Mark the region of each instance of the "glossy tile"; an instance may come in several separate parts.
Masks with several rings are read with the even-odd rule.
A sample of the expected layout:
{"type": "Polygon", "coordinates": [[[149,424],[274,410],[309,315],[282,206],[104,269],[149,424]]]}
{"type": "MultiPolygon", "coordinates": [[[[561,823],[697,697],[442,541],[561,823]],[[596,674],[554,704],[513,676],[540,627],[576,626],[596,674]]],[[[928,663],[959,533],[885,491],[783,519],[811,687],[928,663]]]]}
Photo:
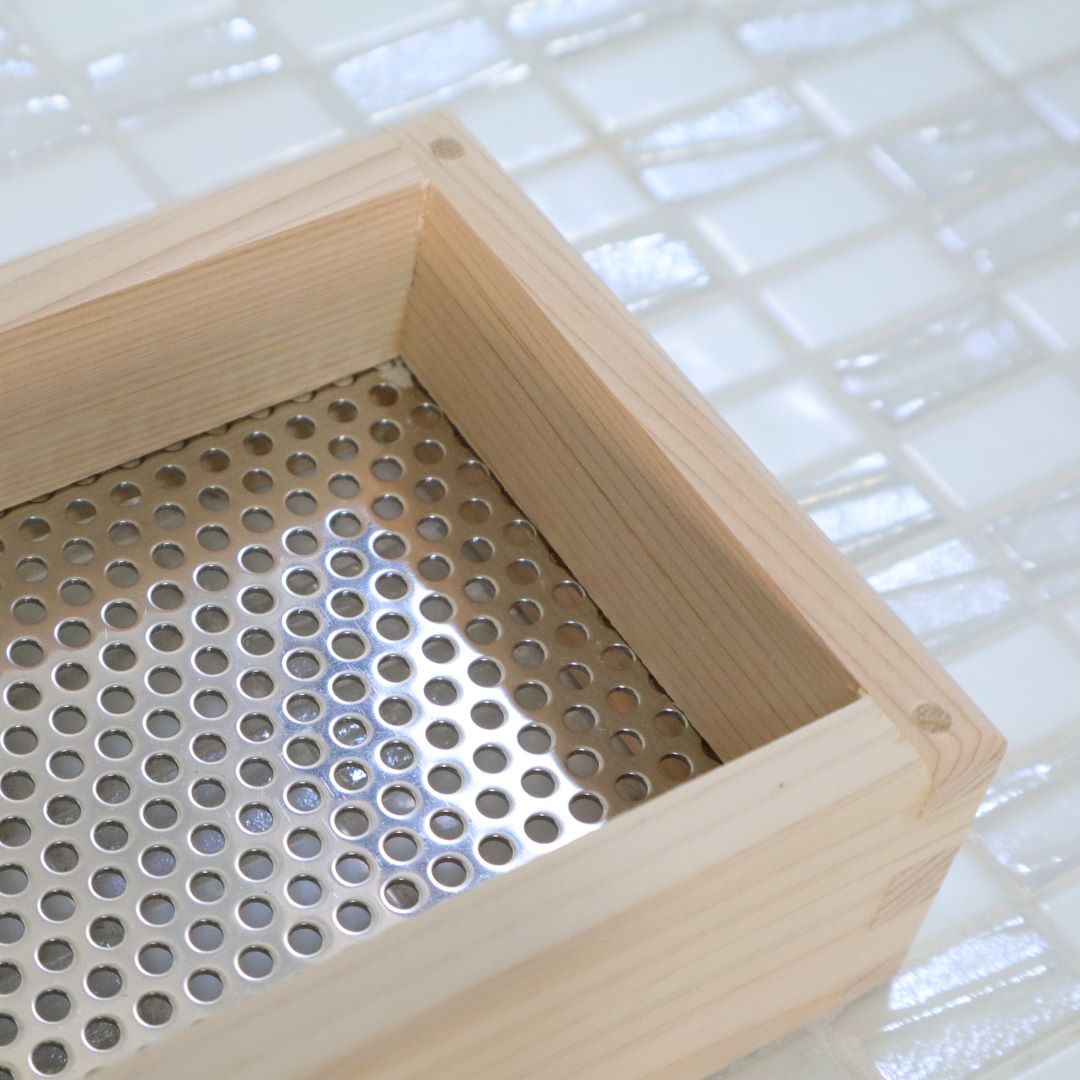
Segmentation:
{"type": "Polygon", "coordinates": [[[770,1046],[747,1059],[720,1072],[714,1080],[777,1080],[784,1078],[803,1080],[847,1080],[848,1074],[832,1061],[810,1036],[802,1035],[776,1046],[770,1046]]]}
{"type": "Polygon", "coordinates": [[[761,0],[751,8],[752,13],[738,23],[739,40],[748,51],[760,58],[782,57],[791,59],[844,50],[897,30],[918,18],[920,13],[913,0],[795,0],[761,0]]]}
{"type": "Polygon", "coordinates": [[[947,215],[938,234],[948,249],[966,254],[981,273],[989,274],[1013,268],[1035,257],[1056,252],[1080,235],[1080,165],[1062,163],[1040,171],[1003,191],[990,195],[947,215]]]}
{"type": "Polygon", "coordinates": [[[1016,75],[1032,67],[1060,59],[1075,51],[1080,38],[1080,7],[1072,0],[998,0],[965,13],[958,21],[958,25],[972,43],[998,71],[1005,75],[1016,75]]]}
{"type": "Polygon", "coordinates": [[[966,280],[960,271],[915,232],[897,232],[852,244],[849,248],[777,277],[762,292],[766,302],[795,339],[810,349],[830,346],[928,306],[947,302],[963,288],[966,280]]]}
{"type": "Polygon", "coordinates": [[[463,10],[462,0],[364,0],[360,3],[350,0],[268,0],[260,10],[276,28],[307,55],[320,59],[341,55],[349,51],[367,49],[415,32],[435,23],[452,18],[463,10]]]}
{"type": "Polygon", "coordinates": [[[882,452],[870,452],[862,455],[838,467],[801,479],[792,492],[815,523],[848,556],[866,556],[923,530],[935,522],[940,515],[927,493],[911,478],[906,475],[882,452]]]}
{"type": "Polygon", "coordinates": [[[790,476],[847,450],[859,442],[863,432],[843,414],[815,383],[808,379],[796,379],[723,406],[721,412],[724,418],[773,473],[781,477],[790,476]]]}
{"type": "Polygon", "coordinates": [[[470,131],[500,163],[506,170],[515,170],[540,163],[550,158],[583,146],[589,139],[587,130],[570,111],[549,91],[533,80],[512,86],[482,90],[456,102],[453,110],[470,131]],[[521,122],[524,116],[529,117],[527,125],[521,122]]]}
{"type": "MultiPolygon", "coordinates": [[[[1080,1075],[1080,1039],[1074,1031],[1065,1046],[1060,1050],[1056,1047],[1051,1057],[1041,1061],[1032,1061],[1021,1067],[1022,1071],[1013,1073],[1012,1080],[1073,1080],[1080,1075]]],[[[999,1077],[995,1075],[992,1080],[1006,1080],[1005,1076],[999,1077]]]]}
{"type": "Polygon", "coordinates": [[[987,301],[978,301],[910,328],[884,341],[847,354],[834,361],[833,367],[845,392],[891,423],[903,424],[959,398],[1000,377],[1026,368],[1040,356],[1026,328],[998,305],[987,301]]]}
{"type": "Polygon", "coordinates": [[[624,151],[637,162],[643,182],[654,197],[663,202],[675,202],[725,190],[814,154],[826,144],[817,127],[808,117],[805,108],[787,93],[769,87],[744,96],[718,108],[661,125],[623,143],[624,151]]]}
{"type": "Polygon", "coordinates": [[[976,823],[976,831],[989,853],[1021,883],[1031,890],[1042,890],[1080,867],[1080,747],[1075,739],[1060,749],[1048,747],[1033,763],[1011,772],[1006,769],[992,785],[976,823]]]}
{"type": "Polygon", "coordinates": [[[663,294],[676,290],[697,288],[709,283],[709,271],[688,240],[663,233],[647,233],[608,243],[586,250],[583,254],[589,265],[631,310],[642,310],[663,294]]]}
{"type": "Polygon", "coordinates": [[[227,20],[177,30],[166,39],[155,39],[95,58],[86,65],[86,75],[98,106],[111,116],[126,120],[129,129],[143,116],[165,102],[194,101],[195,95],[278,73],[284,61],[249,19],[235,16],[227,20]]]}
{"type": "Polygon", "coordinates": [[[1080,732],[1080,649],[1063,633],[1045,622],[1036,622],[1013,630],[970,651],[949,663],[948,670],[1009,741],[1008,753],[1012,758],[1027,759],[1045,743],[1061,740],[1080,732]],[[1016,677],[1018,672],[1024,672],[1022,681],[1016,677]]]}
{"type": "Polygon", "coordinates": [[[944,117],[897,132],[882,139],[873,155],[883,172],[901,187],[931,198],[940,198],[969,185],[995,179],[1001,172],[1037,159],[1053,150],[1057,144],[1053,136],[1026,105],[1010,94],[999,93],[971,99],[967,108],[944,117]]]}
{"type": "Polygon", "coordinates": [[[624,33],[638,30],[655,18],[663,18],[673,7],[677,10],[682,4],[666,4],[661,0],[518,0],[514,2],[495,0],[505,4],[504,25],[508,33],[527,41],[541,43],[550,54],[559,55],[608,40],[624,33]]]}
{"type": "Polygon", "coordinates": [[[858,1036],[866,1026],[876,1025],[877,1031],[859,1042],[882,1080],[963,1080],[980,1075],[990,1066],[1017,1057],[1030,1043],[1070,1022],[1080,1007],[1080,980],[1066,967],[1056,961],[1049,941],[1017,915],[976,936],[963,939],[928,960],[901,973],[888,988],[863,999],[839,1019],[840,1029],[858,1036]]]}
{"type": "Polygon", "coordinates": [[[123,43],[154,34],[168,33],[179,27],[230,15],[234,10],[233,0],[156,0],[136,4],[128,0],[94,0],[93,4],[80,0],[34,0],[20,8],[39,40],[64,61],[74,61],[100,55],[123,43]]]}
{"type": "Polygon", "coordinates": [[[876,183],[850,164],[834,156],[785,171],[780,176],[768,178],[702,208],[696,216],[698,226],[738,273],[757,271],[877,224],[890,216],[893,206],[876,183]]]}
{"type": "Polygon", "coordinates": [[[1055,372],[996,393],[972,405],[968,410],[932,424],[908,437],[908,446],[915,457],[947,487],[958,502],[969,507],[979,507],[1021,492],[1026,488],[1080,464],[1080,440],[1076,439],[1077,419],[1080,414],[1080,391],[1073,381],[1055,372]]]}
{"type": "Polygon", "coordinates": [[[1050,345],[1057,349],[1064,350],[1080,347],[1080,307],[1077,303],[1077,297],[1080,293],[1080,256],[1075,255],[1063,262],[1042,268],[1015,284],[1007,294],[1012,304],[1031,324],[1050,345]]]}
{"type": "Polygon", "coordinates": [[[933,954],[946,945],[1007,916],[1014,905],[1014,899],[1005,882],[984,853],[978,850],[976,842],[970,840],[958,853],[912,947],[910,955],[914,960],[933,954]]]}
{"type": "Polygon", "coordinates": [[[611,157],[603,152],[593,152],[547,166],[523,179],[522,186],[531,199],[568,239],[575,242],[591,234],[618,226],[646,212],[651,205],[647,198],[611,157]],[[603,191],[603,198],[597,198],[597,191],[603,191]]]}
{"type": "Polygon", "coordinates": [[[1068,62],[1056,69],[1039,74],[1026,84],[1024,91],[1029,103],[1057,132],[1062,138],[1074,143],[1080,141],[1080,65],[1068,62]]]}
{"type": "Polygon", "coordinates": [[[412,34],[342,61],[332,71],[332,81],[362,114],[377,122],[387,121],[409,107],[432,106],[448,101],[468,88],[479,85],[512,68],[513,62],[504,45],[487,20],[481,17],[470,17],[412,34]]]}
{"type": "Polygon", "coordinates": [[[69,94],[60,86],[43,75],[35,62],[28,57],[14,55],[4,58],[0,53],[0,163],[19,160],[40,151],[90,134],[90,128],[69,94]]]}
{"type": "Polygon", "coordinates": [[[939,29],[925,28],[897,36],[824,65],[800,78],[798,86],[804,98],[839,135],[850,135],[874,130],[907,117],[939,107],[951,99],[985,89],[988,81],[974,60],[939,29]]]}
{"type": "Polygon", "coordinates": [[[990,566],[985,556],[968,541],[952,538],[885,566],[868,575],[868,583],[884,597],[896,613],[930,647],[954,646],[959,640],[1001,620],[1008,613],[1019,610],[1020,601],[1010,583],[990,566]]]}
{"type": "Polygon", "coordinates": [[[42,70],[34,53],[16,39],[13,31],[3,22],[3,10],[0,8],[0,164],[19,160],[42,149],[58,145],[90,133],[90,125],[86,124],[64,86],[42,70]]]}
{"type": "Polygon", "coordinates": [[[1068,944],[1076,958],[1080,959],[1080,878],[1074,874],[1043,894],[1040,899],[1040,906],[1054,931],[1068,944]]]}
{"type": "Polygon", "coordinates": [[[139,129],[130,137],[132,147],[176,195],[184,196],[228,183],[259,170],[300,157],[338,141],[344,132],[302,83],[283,78],[261,85],[238,88],[165,121],[139,129]],[[274,116],[274,124],[262,122],[266,116],[274,116]]]}
{"type": "Polygon", "coordinates": [[[731,42],[726,41],[709,22],[693,18],[650,30],[648,34],[634,35],[567,59],[559,71],[570,94],[602,130],[612,132],[656,119],[677,109],[690,107],[710,97],[731,92],[750,79],[752,71],[731,42]]]}
{"type": "Polygon", "coordinates": [[[1020,569],[1046,598],[1056,598],[1080,587],[1080,486],[1074,481],[1033,502],[1018,500],[1011,512],[988,523],[988,529],[1020,569]]]}
{"type": "Polygon", "coordinates": [[[3,196],[0,200],[0,264],[49,245],[60,242],[153,209],[153,200],[116,154],[99,144],[89,144],[52,156],[48,160],[11,169],[3,175],[3,196]]]}
{"type": "Polygon", "coordinates": [[[762,320],[750,311],[746,305],[735,301],[726,302],[711,294],[700,302],[668,310],[646,322],[657,341],[703,394],[709,395],[726,389],[747,378],[758,375],[775,367],[783,361],[783,351],[762,320]]]}

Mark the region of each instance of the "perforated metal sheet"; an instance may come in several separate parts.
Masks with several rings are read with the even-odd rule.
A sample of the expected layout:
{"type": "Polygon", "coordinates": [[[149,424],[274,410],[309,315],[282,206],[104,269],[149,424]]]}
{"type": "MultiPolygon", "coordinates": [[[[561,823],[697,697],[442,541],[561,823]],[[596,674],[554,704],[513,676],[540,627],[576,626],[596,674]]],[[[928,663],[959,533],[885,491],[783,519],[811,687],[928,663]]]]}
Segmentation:
{"type": "Polygon", "coordinates": [[[715,764],[703,743],[399,361],[222,428],[9,512],[0,519],[0,689],[3,699],[0,789],[0,1076],[79,1075],[266,983],[597,827],[606,818],[715,764]]]}

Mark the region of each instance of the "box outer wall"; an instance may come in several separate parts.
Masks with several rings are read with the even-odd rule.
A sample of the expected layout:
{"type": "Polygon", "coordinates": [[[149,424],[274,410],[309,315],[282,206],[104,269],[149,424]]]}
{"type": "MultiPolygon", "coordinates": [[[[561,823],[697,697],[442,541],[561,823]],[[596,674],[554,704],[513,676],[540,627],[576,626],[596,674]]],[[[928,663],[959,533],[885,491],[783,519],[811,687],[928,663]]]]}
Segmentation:
{"type": "Polygon", "coordinates": [[[938,887],[1004,748],[999,736],[521,194],[451,121],[437,114],[166,212],[0,267],[1,505],[8,505],[401,353],[704,736],[731,764],[612,821],[604,829],[267,990],[105,1071],[104,1076],[346,1076],[701,1076],[890,975],[900,961],[938,887]]]}

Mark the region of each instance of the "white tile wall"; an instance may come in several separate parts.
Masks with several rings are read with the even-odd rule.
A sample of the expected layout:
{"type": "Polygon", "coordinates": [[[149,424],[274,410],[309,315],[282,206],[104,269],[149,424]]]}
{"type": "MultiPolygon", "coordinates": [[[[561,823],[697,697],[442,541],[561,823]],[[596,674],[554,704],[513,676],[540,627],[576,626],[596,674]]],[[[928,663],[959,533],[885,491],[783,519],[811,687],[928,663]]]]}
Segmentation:
{"type": "Polygon", "coordinates": [[[732,1068],[730,1080],[1071,1080],[1080,1075],[1080,331],[1080,2],[1072,0],[163,0],[0,0],[0,262],[429,107],[449,104],[545,209],[691,377],[1012,739],[1008,759],[902,973],[887,987],[732,1068]]]}

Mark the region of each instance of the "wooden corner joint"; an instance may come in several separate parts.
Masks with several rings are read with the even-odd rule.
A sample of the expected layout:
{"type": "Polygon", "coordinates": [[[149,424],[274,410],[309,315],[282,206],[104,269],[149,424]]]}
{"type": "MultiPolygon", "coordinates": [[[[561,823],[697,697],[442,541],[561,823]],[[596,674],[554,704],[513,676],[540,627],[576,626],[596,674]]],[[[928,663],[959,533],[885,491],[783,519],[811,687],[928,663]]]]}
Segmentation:
{"type": "Polygon", "coordinates": [[[922,812],[923,816],[949,817],[956,811],[971,817],[1001,763],[1006,745],[1005,740],[973,706],[948,709],[936,702],[921,702],[911,711],[909,729],[930,774],[930,784],[927,799],[922,812]]]}

